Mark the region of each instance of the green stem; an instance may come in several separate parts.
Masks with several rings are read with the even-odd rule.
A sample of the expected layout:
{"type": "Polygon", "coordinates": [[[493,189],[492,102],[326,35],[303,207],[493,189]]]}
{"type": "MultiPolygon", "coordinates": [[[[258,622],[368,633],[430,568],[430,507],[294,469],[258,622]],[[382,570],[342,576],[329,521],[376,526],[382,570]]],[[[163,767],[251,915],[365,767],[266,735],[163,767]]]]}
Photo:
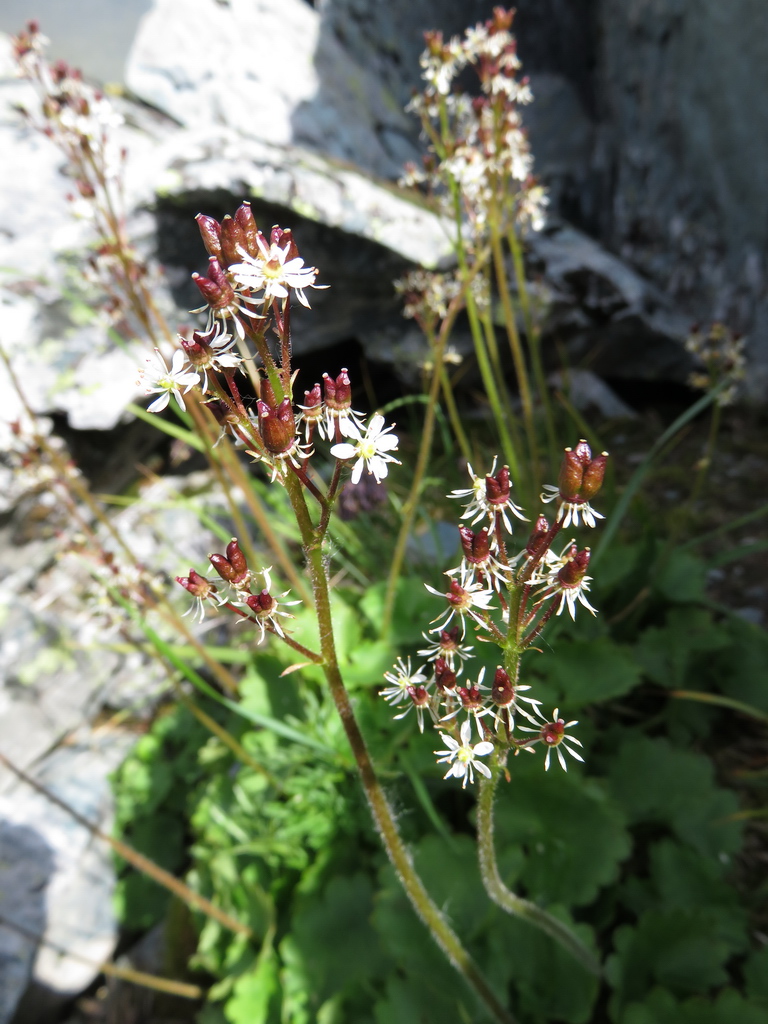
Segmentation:
{"type": "Polygon", "coordinates": [[[444,363],[437,368],[440,375],[442,391],[447,413],[456,439],[467,463],[471,460],[471,450],[469,442],[460,419],[449,374],[444,363]]]}
{"type": "Polygon", "coordinates": [[[533,494],[538,493],[540,468],[538,462],[538,450],[533,412],[533,404],[527,369],[514,313],[504,262],[504,257],[498,227],[498,212],[494,206],[490,237],[497,287],[502,307],[505,325],[518,383],[523,411],[523,417],[528,438],[528,447],[533,473],[533,494]]]}
{"type": "Polygon", "coordinates": [[[335,646],[328,581],[321,540],[312,524],[299,480],[291,475],[285,482],[300,530],[313,588],[326,679],[359,770],[362,783],[374,820],[390,860],[414,908],[448,959],[463,976],[497,1021],[507,1024],[514,1024],[514,1017],[498,1000],[478,967],[427,892],[416,870],[396,824],[394,814],[380,784],[354,713],[338,664],[335,646]]]}
{"type": "Polygon", "coordinates": [[[492,779],[481,777],[477,816],[477,827],[480,871],[487,894],[499,906],[511,915],[524,919],[551,937],[570,953],[586,970],[599,977],[602,973],[599,961],[567,925],[535,904],[517,895],[507,888],[500,876],[495,853],[493,808],[496,787],[503,769],[497,764],[492,766],[492,779]]]}
{"type": "Polygon", "coordinates": [[[462,212],[460,191],[455,180],[450,179],[448,183],[453,199],[456,228],[455,250],[457,257],[466,304],[466,308],[477,360],[486,393],[492,410],[504,456],[515,484],[520,485],[520,471],[516,452],[507,427],[507,418],[504,413],[496,381],[493,374],[477,304],[471,289],[471,282],[474,276],[469,269],[461,232],[462,212]]]}
{"type": "Polygon", "coordinates": [[[551,471],[557,467],[558,449],[553,412],[541,357],[540,332],[532,313],[526,278],[522,248],[514,226],[507,231],[507,241],[512,257],[520,305],[523,317],[532,366],[541,404],[544,411],[551,471]]]}
{"type": "Polygon", "coordinates": [[[693,507],[702,490],[714,455],[722,414],[722,407],[719,402],[715,402],[713,407],[705,451],[700,463],[696,478],[688,502],[689,509],[693,507]]]}
{"type": "Polygon", "coordinates": [[[404,504],[401,524],[392,558],[387,584],[382,622],[382,636],[387,637],[391,625],[397,585],[401,570],[432,446],[441,379],[440,367],[444,365],[443,358],[452,327],[462,303],[461,297],[457,297],[451,304],[442,324],[438,337],[432,342],[433,367],[424,422],[416,465],[410,491],[404,504]]]}

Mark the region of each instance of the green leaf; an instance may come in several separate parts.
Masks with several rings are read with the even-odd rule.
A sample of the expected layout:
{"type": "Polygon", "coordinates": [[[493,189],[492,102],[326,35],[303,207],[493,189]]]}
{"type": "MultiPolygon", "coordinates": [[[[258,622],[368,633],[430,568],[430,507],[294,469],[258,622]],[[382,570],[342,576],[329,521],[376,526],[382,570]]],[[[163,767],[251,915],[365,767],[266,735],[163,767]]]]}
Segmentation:
{"type": "Polygon", "coordinates": [[[667,740],[636,737],[623,742],[609,770],[608,781],[615,797],[628,816],[631,823],[654,822],[667,825],[675,835],[702,853],[714,856],[737,851],[741,842],[741,828],[738,822],[726,820],[738,810],[738,800],[732,792],[715,787],[712,763],[705,756],[673,747],[667,740]]]}
{"type": "Polygon", "coordinates": [[[558,693],[570,710],[622,695],[634,688],[640,682],[640,669],[629,648],[619,645],[607,638],[602,637],[587,641],[577,639],[569,642],[561,641],[553,652],[545,654],[536,664],[537,671],[542,671],[548,682],[557,688],[558,693]]]}
{"type": "Polygon", "coordinates": [[[744,966],[743,972],[746,983],[746,990],[751,1000],[768,1009],[768,946],[764,946],[751,955],[744,966]]]}
{"type": "Polygon", "coordinates": [[[373,909],[373,888],[369,877],[359,873],[350,877],[334,877],[320,894],[305,901],[294,914],[292,933],[296,955],[303,960],[303,970],[310,985],[313,1004],[318,1005],[339,991],[361,984],[381,970],[382,954],[377,936],[370,922],[373,909]]]}
{"type": "Polygon", "coordinates": [[[279,979],[279,964],[276,954],[271,949],[266,956],[260,957],[255,970],[238,978],[235,982],[232,995],[225,1004],[226,1020],[232,1024],[280,1024],[279,1003],[280,990],[279,979]]]}
{"type": "Polygon", "coordinates": [[[545,905],[552,903],[580,906],[590,902],[602,887],[616,881],[621,861],[629,854],[631,845],[621,810],[596,784],[575,775],[544,773],[539,762],[521,757],[511,763],[512,784],[500,785],[496,800],[496,842],[500,864],[511,889],[521,883],[532,899],[545,905]]]}
{"type": "Polygon", "coordinates": [[[642,916],[636,928],[621,926],[614,935],[615,952],[606,963],[606,975],[615,991],[611,1004],[614,1017],[621,1007],[643,998],[653,985],[660,984],[679,996],[704,993],[713,986],[721,985],[728,979],[724,967],[729,955],[728,946],[709,932],[707,916],[697,912],[675,909],[649,912],[642,916]]]}
{"type": "Polygon", "coordinates": [[[627,1007],[619,1019],[619,1024],[768,1024],[768,1014],[762,1009],[747,1002],[739,993],[732,989],[726,989],[720,992],[714,1001],[696,997],[679,1004],[670,993],[656,987],[642,1004],[635,1003],[627,1007]]]}
{"type": "MultiPolygon", "coordinates": [[[[514,995],[513,1007],[522,1020],[544,1024],[555,1021],[571,1024],[588,1024],[593,1020],[594,1005],[599,989],[599,980],[582,968],[568,952],[546,935],[522,920],[505,915],[503,922],[493,923],[489,937],[495,959],[504,963],[507,969],[508,984],[514,995]]],[[[576,932],[589,948],[594,941],[589,928],[574,923],[561,907],[548,907],[550,911],[563,920],[576,932]]]]}
{"type": "Polygon", "coordinates": [[[764,712],[768,712],[768,634],[750,624],[739,619],[729,619],[727,626],[730,645],[716,654],[712,662],[711,671],[717,682],[717,689],[727,696],[758,708],[764,712]]]}
{"type": "Polygon", "coordinates": [[[653,580],[654,589],[667,600],[679,603],[694,602],[701,600],[704,596],[706,582],[707,568],[704,562],[685,551],[675,549],[659,568],[653,580]]]}
{"type": "Polygon", "coordinates": [[[691,848],[669,840],[663,840],[651,846],[649,879],[631,878],[622,887],[622,902],[639,915],[650,910],[672,910],[676,908],[687,911],[695,911],[707,920],[707,933],[726,945],[730,955],[744,952],[749,943],[748,934],[749,919],[746,909],[740,905],[739,894],[723,877],[725,866],[719,858],[702,855],[691,848]]]}
{"type": "MultiPolygon", "coordinates": [[[[650,679],[663,686],[671,688],[685,687],[689,670],[696,654],[709,653],[723,649],[729,645],[728,632],[714,623],[711,612],[705,609],[695,607],[671,608],[663,626],[647,628],[641,635],[634,649],[635,658],[650,679]]],[[[697,686],[701,688],[700,680],[697,676],[697,686]]]]}

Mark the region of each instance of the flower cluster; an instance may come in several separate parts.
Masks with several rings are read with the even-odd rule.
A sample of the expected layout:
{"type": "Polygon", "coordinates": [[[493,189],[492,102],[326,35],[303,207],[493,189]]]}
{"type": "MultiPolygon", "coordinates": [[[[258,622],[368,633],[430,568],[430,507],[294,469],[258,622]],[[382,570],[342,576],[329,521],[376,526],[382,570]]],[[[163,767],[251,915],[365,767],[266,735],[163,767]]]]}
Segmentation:
{"type": "Polygon", "coordinates": [[[593,457],[589,445],[583,440],[574,448],[565,448],[558,486],[547,487],[543,500],[559,499],[558,517],[551,523],[540,514],[520,552],[511,556],[507,543],[516,521],[527,520],[521,508],[512,500],[509,467],[497,469],[495,460],[486,476],[479,476],[468,466],[472,486],[453,491],[449,496],[466,502],[459,528],[462,562],[445,573],[450,583],[444,592],[428,585],[427,589],[446,603],[424,636],[431,643],[417,653],[426,660],[414,667],[411,658],[398,660],[381,693],[403,719],[413,707],[420,732],[428,721],[439,730],[445,749],[436,750],[439,763],[450,765],[445,777],[461,778],[463,786],[474,781],[475,772],[489,777],[491,770],[482,759],[494,753],[500,765],[510,752],[533,751],[538,744],[546,748],[545,769],[549,767],[553,748],[562,767],[567,770],[566,753],[580,761],[579,741],[566,731],[578,723],[563,721],[557,708],[550,719],[541,712],[541,704],[519,680],[521,656],[540,634],[550,618],[567,610],[573,620],[579,605],[596,614],[588,599],[590,550],[570,539],[558,554],[551,546],[561,530],[572,525],[593,527],[602,516],[588,504],[601,488],[608,454],[593,457]],[[465,663],[474,650],[465,641],[471,629],[483,641],[496,644],[502,655],[489,686],[485,681],[485,668],[471,678],[464,678],[465,663]]]}
{"type": "Polygon", "coordinates": [[[724,386],[716,398],[720,406],[731,405],[735,400],[739,385],[744,379],[746,372],[745,339],[722,323],[716,322],[711,325],[708,331],[703,331],[695,324],[685,342],[686,350],[693,355],[702,368],[690,374],[688,381],[692,388],[709,391],[723,382],[724,386]]]}
{"type": "Polygon", "coordinates": [[[180,336],[169,366],[164,354],[157,348],[139,372],[139,382],[147,395],[157,395],[148,407],[151,412],[162,412],[173,398],[181,410],[185,410],[185,394],[198,388],[220,426],[277,480],[283,482],[293,472],[325,508],[335,498],[340,478],[335,472],[330,493],[324,499],[307,474],[307,465],[314,452],[314,436],[331,443],[330,453],[339,465],[351,463],[351,484],[358,484],[365,470],[378,484],[385,479],[399,441],[379,413],[368,420],[352,407],[352,385],[346,368],[335,377],[327,374],[304,395],[304,404],[294,405],[290,334],[290,302],[293,295],[304,305],[308,305],[305,289],[323,287],[315,283],[317,270],[304,264],[290,230],[273,226],[268,240],[257,226],[249,203],[243,202],[233,216],[225,216],[221,222],[200,213],[196,219],[209,257],[207,276],[191,275],[207,304],[194,312],[207,311],[207,325],[187,338],[180,336]],[[236,378],[247,367],[257,397],[254,408],[245,406],[236,378]],[[280,351],[276,354],[267,332],[278,335],[280,351]]]}
{"type": "Polygon", "coordinates": [[[218,587],[191,567],[188,577],[176,577],[176,581],[195,599],[190,611],[195,612],[200,622],[204,619],[206,601],[218,606],[225,605],[240,616],[240,620],[254,623],[260,631],[259,642],[263,642],[267,631],[284,638],[285,634],[280,619],[293,617],[284,609],[299,602],[285,600],[289,592],[276,596],[271,593],[271,567],[255,572],[251,570],[236,538],[232,538],[227,546],[225,554],[214,553],[209,556],[211,564],[228,588],[228,592],[221,594],[218,587]],[[264,587],[260,590],[254,588],[255,575],[261,575],[264,587]]]}
{"type": "Polygon", "coordinates": [[[439,31],[425,34],[427,47],[421,58],[424,89],[412,99],[409,109],[419,116],[432,145],[421,170],[409,165],[402,183],[409,185],[422,185],[445,203],[447,212],[453,214],[450,182],[460,190],[463,205],[475,231],[481,234],[492,211],[503,212],[513,221],[539,230],[543,225],[548,196],[533,176],[533,162],[519,108],[533,100],[528,79],[519,77],[521,67],[511,29],[514,11],[496,7],[491,19],[468,30],[462,38],[454,37],[446,42],[439,31]],[[482,93],[474,98],[456,89],[457,76],[467,67],[475,69],[482,93]]]}
{"type": "MultiPolygon", "coordinates": [[[[313,499],[320,508],[319,535],[327,528],[330,514],[339,495],[344,468],[351,470],[348,489],[358,487],[364,472],[380,487],[396,457],[399,440],[378,412],[369,419],[352,407],[352,384],[346,368],[334,376],[327,374],[304,394],[303,404],[294,403],[290,329],[291,299],[308,306],[305,289],[314,288],[317,270],[304,264],[290,230],[273,226],[268,239],[257,227],[250,205],[244,201],[233,216],[225,216],[221,222],[202,214],[196,218],[209,259],[207,276],[191,275],[206,302],[207,326],[179,339],[170,363],[158,348],[139,373],[146,394],[154,396],[148,411],[161,413],[173,400],[183,411],[190,391],[206,407],[223,431],[268,471],[272,481],[284,484],[295,503],[313,499]],[[333,468],[330,473],[316,473],[310,465],[317,438],[328,443],[333,468]],[[247,372],[256,400],[244,402],[237,376],[247,372]]],[[[193,569],[178,581],[194,598],[193,610],[201,620],[207,605],[223,606],[259,627],[262,640],[268,630],[306,654],[307,650],[285,635],[281,622],[286,602],[271,593],[269,570],[262,570],[264,589],[252,592],[252,577],[237,541],[233,540],[225,553],[210,556],[218,575],[234,590],[234,596],[221,596],[219,588],[193,569]]]]}

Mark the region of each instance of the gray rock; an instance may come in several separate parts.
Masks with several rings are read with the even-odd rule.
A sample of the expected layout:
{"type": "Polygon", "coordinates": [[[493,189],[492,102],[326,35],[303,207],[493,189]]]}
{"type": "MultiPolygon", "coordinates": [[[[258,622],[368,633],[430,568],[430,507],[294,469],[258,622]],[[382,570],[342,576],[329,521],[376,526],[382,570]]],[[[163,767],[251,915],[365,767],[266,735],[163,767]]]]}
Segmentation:
{"type": "MultiPolygon", "coordinates": [[[[93,584],[82,557],[55,558],[57,543],[48,539],[13,545],[13,519],[0,540],[0,666],[0,750],[16,765],[28,771],[88,820],[108,832],[113,811],[108,777],[129,750],[136,736],[111,724],[91,726],[103,710],[130,708],[134,715],[148,714],[169,684],[164,670],[140,651],[124,651],[125,636],[105,597],[93,584]]],[[[96,978],[98,964],[111,955],[118,932],[111,901],[115,872],[110,851],[66,813],[3,769],[0,779],[0,1024],[7,1024],[23,992],[16,1024],[39,1024],[96,978]],[[37,935],[46,940],[38,949],[37,935]]],[[[142,501],[115,516],[116,528],[148,570],[163,575],[188,573],[189,562],[202,567],[211,542],[191,506],[204,491],[207,510],[223,503],[204,474],[185,478],[166,477],[146,489],[142,501]]],[[[178,639],[176,632],[157,622],[152,625],[170,640],[178,639]]],[[[178,604],[187,609],[187,596],[178,587],[178,604]]],[[[197,631],[218,627],[213,619],[197,631]]]]}
{"type": "Polygon", "coordinates": [[[530,238],[531,261],[534,266],[538,263],[543,279],[543,304],[549,307],[543,327],[544,345],[551,336],[566,340],[574,362],[590,353],[594,371],[603,376],[652,380],[657,378],[685,381],[692,366],[691,359],[682,344],[688,332],[690,320],[675,309],[663,292],[588,236],[569,226],[554,227],[530,238]]]}
{"type": "Polygon", "coordinates": [[[181,8],[175,0],[157,0],[151,11],[143,18],[128,62],[127,83],[138,96],[158,107],[183,125],[222,125],[233,128],[241,136],[280,145],[293,144],[322,151],[325,155],[353,162],[379,175],[397,176],[404,156],[416,157],[416,150],[407,140],[414,132],[399,103],[392,101],[364,63],[357,62],[331,32],[322,32],[320,14],[302,0],[235,0],[214,6],[209,0],[188,0],[181,8]]]}
{"type": "MultiPolygon", "coordinates": [[[[89,985],[98,974],[98,965],[111,955],[117,939],[117,923],[112,906],[114,867],[109,849],[65,811],[20,781],[0,796],[1,840],[4,854],[0,877],[0,915],[8,923],[0,934],[0,942],[12,935],[25,942],[11,961],[17,994],[25,992],[14,1019],[20,1024],[36,1024],[89,985]],[[21,986],[22,966],[28,969],[34,959],[31,989],[28,975],[21,986]],[[25,936],[13,926],[24,929],[25,936]]],[[[108,777],[124,757],[133,737],[109,728],[96,732],[86,728],[66,746],[54,751],[34,772],[36,778],[87,820],[105,831],[111,827],[111,799],[108,777]]],[[[11,1018],[0,1015],[3,1024],[11,1018]]]]}
{"type": "MultiPolygon", "coordinates": [[[[36,952],[35,937],[43,933],[46,919],[45,900],[45,888],[53,870],[53,851],[37,829],[23,824],[17,824],[4,816],[0,821],[0,1024],[7,1024],[12,1019],[19,1001],[27,988],[36,952]]],[[[3,800],[0,796],[0,808],[3,800]]]]}
{"type": "Polygon", "coordinates": [[[566,371],[558,371],[550,375],[549,382],[555,387],[565,392],[572,405],[579,411],[597,413],[600,417],[608,419],[632,419],[637,417],[637,413],[630,407],[599,377],[589,370],[570,369],[566,371]]]}

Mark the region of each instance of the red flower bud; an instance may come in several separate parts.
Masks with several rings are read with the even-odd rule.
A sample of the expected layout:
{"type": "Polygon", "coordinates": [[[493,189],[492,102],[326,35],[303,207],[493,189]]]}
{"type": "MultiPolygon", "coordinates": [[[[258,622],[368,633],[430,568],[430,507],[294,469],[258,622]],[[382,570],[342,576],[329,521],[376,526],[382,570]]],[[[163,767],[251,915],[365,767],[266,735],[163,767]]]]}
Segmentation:
{"type": "Polygon", "coordinates": [[[491,699],[498,707],[508,707],[514,702],[515,696],[515,691],[508,674],[502,667],[496,669],[491,691],[491,699]]]}
{"type": "Polygon", "coordinates": [[[477,686],[472,686],[467,688],[459,687],[456,690],[464,710],[476,710],[481,708],[483,703],[482,694],[477,686]]]}
{"type": "Polygon", "coordinates": [[[220,237],[221,245],[221,250],[224,266],[228,267],[233,264],[242,262],[243,258],[242,254],[238,251],[238,247],[246,249],[246,239],[245,234],[239,223],[227,214],[222,220],[220,237]]]}
{"type": "Polygon", "coordinates": [[[526,545],[526,551],[532,557],[539,548],[550,528],[549,522],[545,516],[540,515],[537,519],[526,545]]]}
{"type": "Polygon", "coordinates": [[[490,504],[494,504],[503,505],[510,500],[510,474],[508,466],[504,466],[495,476],[486,475],[486,497],[490,504]]]}
{"type": "Polygon", "coordinates": [[[563,501],[573,501],[578,499],[584,473],[584,464],[579,454],[568,446],[565,450],[559,473],[558,482],[559,493],[563,501]]]}
{"type": "Polygon", "coordinates": [[[476,533],[466,526],[459,526],[463,555],[467,562],[476,565],[482,564],[488,561],[490,554],[488,538],[488,529],[484,528],[476,533]]]}
{"type": "Polygon", "coordinates": [[[243,202],[238,208],[235,214],[235,219],[242,233],[244,240],[244,247],[250,256],[255,257],[259,256],[260,251],[258,243],[258,239],[261,234],[258,229],[249,202],[243,202]]]}
{"type": "Polygon", "coordinates": [[[237,538],[232,538],[228,544],[226,550],[226,556],[233,568],[238,573],[245,573],[248,568],[246,559],[239,546],[237,538]]]}
{"type": "Polygon", "coordinates": [[[560,569],[557,575],[558,580],[564,587],[573,587],[579,585],[586,574],[590,559],[591,553],[589,547],[579,552],[574,543],[570,550],[566,564],[560,569]]]}
{"type": "Polygon", "coordinates": [[[235,537],[227,545],[226,556],[218,553],[210,554],[209,560],[222,579],[236,587],[242,586],[248,581],[249,575],[246,560],[235,537]]]}
{"type": "Polygon", "coordinates": [[[219,425],[223,427],[236,426],[239,422],[239,416],[227,403],[222,400],[216,399],[205,403],[206,407],[211,411],[219,425]]]}
{"type": "Polygon", "coordinates": [[[176,581],[190,593],[195,597],[205,599],[209,594],[217,592],[217,588],[204,577],[191,568],[188,577],[176,577],[176,581]]]}
{"type": "Polygon", "coordinates": [[[192,273],[192,279],[197,286],[206,302],[212,309],[217,310],[225,309],[233,303],[235,295],[233,288],[229,282],[223,269],[215,256],[211,256],[209,260],[208,273],[205,279],[196,273],[192,273]]]}
{"type": "Polygon", "coordinates": [[[327,407],[335,411],[344,411],[351,408],[351,384],[347,369],[343,368],[336,379],[331,378],[327,373],[323,374],[324,393],[325,403],[327,407]]]}
{"type": "Polygon", "coordinates": [[[249,595],[246,599],[245,603],[250,609],[258,615],[268,616],[272,611],[277,603],[271,596],[267,590],[263,590],[261,593],[249,595]]]}
{"type": "Polygon", "coordinates": [[[547,745],[554,746],[558,746],[562,740],[565,733],[565,724],[562,720],[558,719],[558,721],[545,724],[541,729],[541,738],[547,745]]]}
{"type": "Polygon", "coordinates": [[[421,686],[408,685],[406,689],[413,703],[417,707],[426,707],[429,703],[429,694],[425,687],[421,686]]]}
{"type": "Polygon", "coordinates": [[[220,236],[221,234],[221,226],[215,218],[202,214],[198,214],[195,219],[198,225],[204,246],[209,255],[220,259],[222,255],[220,236]]]}
{"type": "Polygon", "coordinates": [[[449,667],[447,661],[443,658],[436,658],[434,665],[436,686],[441,693],[445,691],[454,691],[456,684],[456,674],[449,667]]]}
{"type": "Polygon", "coordinates": [[[294,415],[290,400],[286,398],[274,409],[261,399],[257,400],[257,406],[259,418],[259,428],[262,440],[267,450],[274,455],[280,455],[291,449],[295,442],[296,429],[294,415]]]}
{"type": "Polygon", "coordinates": [[[583,500],[590,501],[599,491],[602,485],[605,473],[608,456],[608,452],[604,452],[594,458],[585,469],[581,487],[581,496],[583,500]]]}
{"type": "Polygon", "coordinates": [[[197,367],[204,366],[209,366],[212,358],[212,350],[209,341],[211,336],[210,332],[194,331],[190,340],[179,335],[179,341],[182,348],[192,364],[197,367]]]}

